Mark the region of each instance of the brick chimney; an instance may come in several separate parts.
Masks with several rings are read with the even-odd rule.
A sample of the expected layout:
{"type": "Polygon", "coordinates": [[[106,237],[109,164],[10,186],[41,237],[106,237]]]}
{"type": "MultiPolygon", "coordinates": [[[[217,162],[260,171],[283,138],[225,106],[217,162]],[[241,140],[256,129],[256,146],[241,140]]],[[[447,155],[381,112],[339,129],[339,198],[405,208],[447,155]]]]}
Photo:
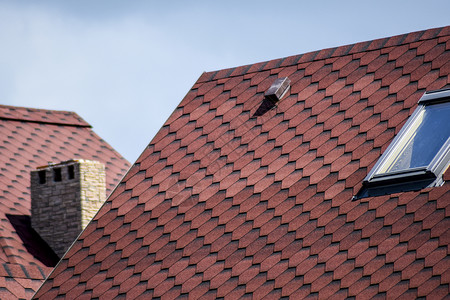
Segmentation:
{"type": "Polygon", "coordinates": [[[98,161],[80,160],[70,160],[56,164],[50,164],[31,172],[31,220],[32,226],[49,245],[59,257],[63,255],[99,209],[106,198],[105,169],[104,165],[98,161]]]}

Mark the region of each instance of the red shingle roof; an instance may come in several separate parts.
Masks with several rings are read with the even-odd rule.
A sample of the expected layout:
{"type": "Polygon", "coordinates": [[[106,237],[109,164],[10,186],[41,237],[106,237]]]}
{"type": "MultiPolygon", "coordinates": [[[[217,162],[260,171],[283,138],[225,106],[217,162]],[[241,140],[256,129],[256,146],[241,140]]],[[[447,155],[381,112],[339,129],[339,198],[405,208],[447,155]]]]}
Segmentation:
{"type": "Polygon", "coordinates": [[[223,298],[234,299],[245,296],[261,299],[317,297],[321,299],[355,297],[367,299],[377,295],[386,298],[444,297],[449,294],[449,269],[450,182],[438,187],[377,197],[351,200],[361,187],[364,178],[411,114],[425,91],[450,87],[450,26],[308,53],[276,60],[203,74],[158,133],[90,224],[36,294],[36,298],[48,299],[58,296],[87,298],[125,296],[129,298],[223,298]],[[272,109],[260,116],[252,117],[264,98],[264,93],[276,79],[287,76],[291,81],[290,93],[272,109]]]}
{"type": "Polygon", "coordinates": [[[57,259],[48,247],[30,227],[30,171],[35,169],[39,166],[47,165],[49,161],[58,162],[73,159],[91,159],[103,162],[106,168],[108,195],[112,191],[129,167],[129,163],[110,146],[93,132],[90,125],[73,112],[56,111],[18,107],[0,105],[0,221],[0,299],[7,299],[30,298],[37,289],[56,263],[57,259]]]}

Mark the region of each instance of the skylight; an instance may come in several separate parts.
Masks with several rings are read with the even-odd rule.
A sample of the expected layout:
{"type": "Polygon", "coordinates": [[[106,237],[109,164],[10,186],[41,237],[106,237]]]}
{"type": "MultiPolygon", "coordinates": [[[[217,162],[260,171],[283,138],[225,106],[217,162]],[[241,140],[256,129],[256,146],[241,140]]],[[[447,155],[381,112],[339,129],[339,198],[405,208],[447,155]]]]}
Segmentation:
{"type": "Polygon", "coordinates": [[[377,163],[372,170],[364,180],[364,187],[357,197],[373,196],[411,190],[418,190],[426,187],[442,185],[442,175],[449,165],[450,159],[450,89],[425,93],[419,102],[418,107],[377,163]]]}

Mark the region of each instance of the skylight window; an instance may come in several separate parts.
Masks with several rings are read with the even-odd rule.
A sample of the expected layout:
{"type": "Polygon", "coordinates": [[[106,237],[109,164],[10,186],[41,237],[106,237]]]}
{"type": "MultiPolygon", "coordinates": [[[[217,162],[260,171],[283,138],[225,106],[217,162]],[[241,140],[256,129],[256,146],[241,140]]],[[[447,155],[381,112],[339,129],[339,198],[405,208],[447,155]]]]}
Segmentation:
{"type": "Polygon", "coordinates": [[[364,180],[364,187],[360,192],[358,197],[374,196],[412,190],[417,190],[427,187],[442,185],[442,175],[449,165],[450,159],[450,89],[425,93],[419,101],[418,107],[369,174],[364,180]]]}

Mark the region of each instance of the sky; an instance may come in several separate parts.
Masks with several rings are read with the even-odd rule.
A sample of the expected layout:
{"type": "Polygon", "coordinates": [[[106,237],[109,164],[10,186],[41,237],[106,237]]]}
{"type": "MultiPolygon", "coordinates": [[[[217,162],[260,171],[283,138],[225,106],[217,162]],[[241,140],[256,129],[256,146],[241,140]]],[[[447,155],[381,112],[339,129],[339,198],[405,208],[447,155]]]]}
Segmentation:
{"type": "Polygon", "coordinates": [[[93,126],[94,131],[131,162],[135,161],[203,72],[240,66],[308,52],[432,28],[450,25],[450,0],[424,0],[330,1],[249,0],[205,1],[169,0],[165,1],[137,0],[130,1],[106,0],[0,0],[0,104],[48,109],[74,111],[93,126]]]}

